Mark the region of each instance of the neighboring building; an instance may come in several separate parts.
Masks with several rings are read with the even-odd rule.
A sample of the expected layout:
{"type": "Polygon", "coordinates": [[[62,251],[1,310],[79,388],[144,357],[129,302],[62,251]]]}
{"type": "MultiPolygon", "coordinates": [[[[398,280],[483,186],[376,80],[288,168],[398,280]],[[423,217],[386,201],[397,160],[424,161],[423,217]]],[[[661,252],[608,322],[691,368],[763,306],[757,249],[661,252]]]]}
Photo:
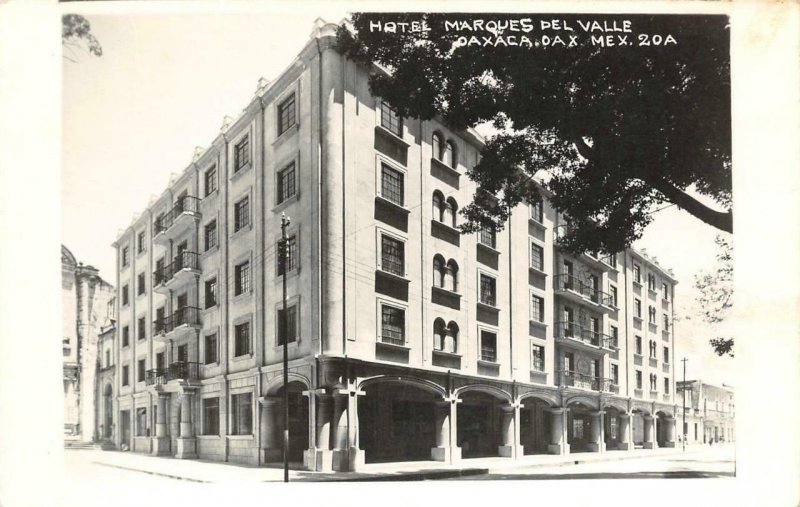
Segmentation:
{"type": "Polygon", "coordinates": [[[70,251],[62,245],[61,249],[62,271],[62,312],[63,322],[62,342],[63,358],[63,383],[65,400],[64,413],[64,436],[70,440],[90,441],[94,439],[94,424],[95,366],[98,335],[102,321],[106,318],[108,300],[113,297],[114,288],[100,277],[97,268],[78,262],[70,251]]]}
{"type": "Polygon", "coordinates": [[[116,440],[114,436],[116,428],[114,402],[115,369],[114,356],[114,344],[116,337],[116,328],[115,321],[116,311],[115,306],[116,300],[112,298],[108,303],[109,311],[109,317],[100,330],[97,346],[95,408],[95,433],[96,439],[112,447],[116,440]]]}
{"type": "Polygon", "coordinates": [[[674,331],[671,327],[675,279],[647,257],[631,250],[602,260],[591,255],[569,256],[555,245],[566,223],[547,201],[519,207],[503,231],[461,236],[457,209],[471,200],[474,187],[464,172],[477,161],[483,141],[475,132],[454,132],[440,122],[403,119],[369,93],[367,71],[333,50],[336,25],[319,22],[302,52],[273,83],[260,82],[255,96],[235,121],[225,121],[221,134],[117,237],[117,336],[114,349],[117,443],[139,452],[257,464],[281,460],[282,344],[289,343],[290,458],[313,470],[355,470],[364,462],[432,459],[451,463],[461,458],[542,453],[594,452],[674,445],[674,331]],[[281,325],[281,272],[277,255],[282,212],[290,216],[287,325],[281,325]]]}
{"type": "Polygon", "coordinates": [[[683,432],[687,435],[687,443],[731,442],[735,441],[735,412],[734,391],[733,387],[723,384],[721,387],[706,383],[701,380],[690,380],[677,382],[676,401],[679,405],[678,414],[680,413],[684,389],[686,393],[686,425],[683,432]]]}

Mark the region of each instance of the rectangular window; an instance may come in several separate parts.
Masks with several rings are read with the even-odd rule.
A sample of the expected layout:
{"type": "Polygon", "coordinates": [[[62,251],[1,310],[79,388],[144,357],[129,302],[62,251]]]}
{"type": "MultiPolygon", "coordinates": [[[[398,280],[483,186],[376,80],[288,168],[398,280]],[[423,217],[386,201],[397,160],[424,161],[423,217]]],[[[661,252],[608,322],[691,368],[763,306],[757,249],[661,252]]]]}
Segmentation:
{"type": "Polygon", "coordinates": [[[480,345],[481,351],[480,359],[489,362],[496,362],[497,358],[497,346],[496,333],[482,330],[481,331],[480,337],[481,341],[480,345]]]}
{"type": "Polygon", "coordinates": [[[654,374],[650,374],[650,390],[653,391],[657,391],[657,376],[654,374]]]}
{"type": "Polygon", "coordinates": [[[611,339],[611,345],[616,348],[619,346],[618,343],[618,329],[616,326],[610,325],[609,327],[611,339]]]}
{"type": "Polygon", "coordinates": [[[129,287],[127,284],[123,286],[122,291],[122,305],[126,307],[129,303],[129,287]]]}
{"type": "Polygon", "coordinates": [[[249,260],[235,266],[235,288],[234,295],[237,296],[249,292],[250,288],[249,269],[249,260]]]}
{"type": "Polygon", "coordinates": [[[635,298],[634,303],[635,307],[634,308],[634,316],[641,319],[642,311],[642,307],[641,300],[637,298],[635,298]]]}
{"type": "Polygon", "coordinates": [[[141,340],[145,339],[146,335],[146,319],[143,315],[143,317],[138,318],[137,325],[137,337],[140,341],[141,340]]]}
{"type": "Polygon", "coordinates": [[[217,244],[217,224],[216,219],[211,221],[205,225],[204,232],[205,250],[207,251],[216,246],[217,244]]]}
{"type": "Polygon", "coordinates": [[[217,172],[215,164],[209,168],[205,173],[204,179],[205,187],[205,196],[209,195],[217,189],[217,172]]]}
{"type": "Polygon", "coordinates": [[[105,363],[104,363],[106,368],[109,367],[111,362],[110,357],[110,350],[106,350],[105,353],[105,363]]]}
{"type": "Polygon", "coordinates": [[[656,283],[655,275],[651,274],[648,274],[648,289],[651,291],[655,291],[656,283]]]}
{"type": "Polygon", "coordinates": [[[654,359],[656,358],[656,354],[657,346],[656,342],[650,339],[649,344],[649,357],[654,359]]]}
{"type": "Polygon", "coordinates": [[[293,305],[287,307],[285,314],[285,322],[284,319],[284,311],[279,308],[277,317],[278,321],[278,346],[282,346],[288,337],[288,343],[293,343],[297,341],[297,307],[293,305]]]}
{"type": "Polygon", "coordinates": [[[165,367],[165,363],[164,358],[165,358],[165,354],[164,352],[160,352],[156,354],[156,369],[160,372],[164,371],[165,367]]]}
{"type": "Polygon", "coordinates": [[[642,355],[642,337],[640,336],[636,336],[635,339],[635,354],[640,355],[642,355]]]}
{"type": "Polygon", "coordinates": [[[235,146],[234,159],[234,173],[237,172],[250,162],[249,135],[245,135],[235,146]]]}
{"type": "Polygon", "coordinates": [[[663,293],[663,297],[665,300],[669,300],[669,286],[667,283],[663,283],[662,286],[663,293]]]}
{"type": "Polygon", "coordinates": [[[669,378],[664,377],[664,392],[665,394],[669,394],[670,392],[670,385],[669,378]]]}
{"type": "Polygon", "coordinates": [[[205,281],[205,308],[211,308],[217,304],[217,281],[216,277],[210,279],[205,281]]]}
{"type": "Polygon", "coordinates": [[[384,101],[381,101],[380,109],[381,117],[381,126],[397,136],[402,138],[403,123],[402,118],[399,118],[394,109],[389,104],[384,101]]]}
{"type": "Polygon", "coordinates": [[[129,384],[129,366],[125,364],[122,368],[122,379],[121,377],[122,386],[128,386],[129,384]]]}
{"type": "Polygon", "coordinates": [[[648,310],[649,316],[649,323],[654,324],[656,323],[656,308],[653,306],[649,306],[648,310]]]}
{"type": "Polygon", "coordinates": [[[633,273],[634,281],[638,283],[641,283],[641,270],[639,265],[635,264],[633,266],[633,273]]]}
{"type": "Polygon", "coordinates": [[[607,259],[607,263],[612,267],[616,268],[617,262],[617,260],[616,253],[613,253],[609,255],[607,259]]]}
{"type": "Polygon", "coordinates": [[[530,204],[530,218],[539,223],[543,223],[543,202],[541,199],[537,199],[530,204]]]}
{"type": "Polygon", "coordinates": [[[387,305],[381,305],[381,342],[397,345],[405,345],[405,310],[387,305]]]}
{"type": "Polygon", "coordinates": [[[249,321],[235,326],[235,357],[243,356],[249,354],[250,354],[250,325],[249,321]]]}
{"type": "Polygon", "coordinates": [[[129,264],[129,248],[130,247],[126,246],[122,248],[122,259],[121,259],[123,267],[127,267],[129,264]]]}
{"type": "Polygon", "coordinates": [[[387,272],[400,276],[405,276],[404,259],[404,243],[387,235],[381,235],[381,270],[387,272]]]}
{"type": "Polygon", "coordinates": [[[122,347],[126,347],[129,346],[129,325],[128,327],[127,325],[122,327],[122,347]]]}
{"type": "Polygon", "coordinates": [[[202,435],[219,435],[219,417],[220,413],[219,406],[219,398],[215,397],[216,398],[206,398],[202,400],[202,435]]]}
{"type": "Polygon", "coordinates": [[[246,196],[234,204],[234,233],[249,225],[250,221],[249,198],[250,197],[246,196]]]}
{"type": "Polygon", "coordinates": [[[252,433],[252,393],[242,393],[240,394],[235,394],[231,396],[231,412],[232,416],[231,435],[248,435],[252,433]]]}
{"type": "Polygon", "coordinates": [[[145,359],[139,359],[137,365],[137,382],[143,382],[145,379],[145,370],[146,372],[145,365],[146,367],[145,359]]]}
{"type": "MultiPolygon", "coordinates": [[[[286,267],[286,272],[288,273],[294,270],[298,267],[298,257],[296,236],[292,235],[286,239],[286,255],[285,259],[286,267]]],[[[278,258],[278,276],[284,275],[284,270],[280,258],[278,258]]],[[[280,243],[279,241],[278,250],[280,247],[280,243]]]]}
{"type": "Polygon", "coordinates": [[[487,226],[489,227],[482,228],[479,233],[479,242],[483,245],[492,248],[496,248],[496,230],[494,226],[487,226]]]}
{"type": "Polygon", "coordinates": [[[137,275],[137,295],[141,295],[145,293],[145,273],[141,273],[137,275]]]}
{"type": "Polygon", "coordinates": [[[160,285],[166,281],[165,262],[164,258],[161,258],[156,261],[153,284],[156,286],[160,285]]]}
{"type": "Polygon", "coordinates": [[[295,125],[296,120],[295,105],[295,95],[293,94],[282,102],[278,107],[278,135],[280,136],[290,128],[295,125]]]}
{"type": "Polygon", "coordinates": [[[147,409],[143,407],[136,409],[136,429],[135,429],[137,437],[143,437],[147,436],[147,409]]]}
{"type": "Polygon", "coordinates": [[[142,231],[138,233],[137,238],[137,253],[141,253],[144,252],[145,248],[145,231],[142,231]]]}
{"type": "Polygon", "coordinates": [[[538,322],[544,322],[544,298],[536,295],[532,295],[531,306],[531,320],[538,322]]]}
{"type": "Polygon", "coordinates": [[[213,333],[205,336],[204,343],[204,364],[213,364],[217,362],[217,334],[213,333]]]}
{"type": "Polygon", "coordinates": [[[663,327],[665,331],[669,331],[669,319],[667,314],[664,314],[662,315],[663,319],[663,327]]]}
{"type": "Polygon", "coordinates": [[[636,388],[638,389],[642,389],[643,382],[642,371],[638,370],[636,370],[636,388]]]}
{"type": "Polygon", "coordinates": [[[278,204],[279,204],[294,196],[296,192],[295,163],[292,162],[278,174],[277,182],[278,184],[277,194],[278,198],[278,204]]]}
{"type": "Polygon", "coordinates": [[[612,440],[616,440],[618,432],[617,427],[617,419],[616,417],[612,417],[609,419],[609,423],[610,437],[612,440]]]}
{"type": "Polygon", "coordinates": [[[532,345],[532,370],[537,371],[544,371],[544,347],[540,345],[532,345]]]}
{"type": "Polygon", "coordinates": [[[542,247],[534,243],[531,243],[531,266],[539,271],[543,271],[544,265],[544,258],[543,260],[544,251],[542,247]]]}
{"type": "Polygon", "coordinates": [[[619,384],[619,366],[616,364],[611,364],[611,374],[612,382],[615,386],[619,384]]]}
{"type": "Polygon", "coordinates": [[[480,302],[490,306],[495,306],[496,302],[496,280],[492,277],[480,273],[480,302]]]}
{"type": "Polygon", "coordinates": [[[611,302],[614,307],[619,307],[618,302],[618,296],[617,287],[613,285],[609,285],[609,290],[611,298],[611,302]]]}
{"type": "Polygon", "coordinates": [[[664,363],[668,363],[670,362],[669,357],[669,347],[664,346],[663,349],[663,361],[664,363]]]}
{"type": "Polygon", "coordinates": [[[381,197],[401,206],[404,204],[404,176],[401,172],[392,168],[386,164],[382,164],[381,169],[381,197]]]}

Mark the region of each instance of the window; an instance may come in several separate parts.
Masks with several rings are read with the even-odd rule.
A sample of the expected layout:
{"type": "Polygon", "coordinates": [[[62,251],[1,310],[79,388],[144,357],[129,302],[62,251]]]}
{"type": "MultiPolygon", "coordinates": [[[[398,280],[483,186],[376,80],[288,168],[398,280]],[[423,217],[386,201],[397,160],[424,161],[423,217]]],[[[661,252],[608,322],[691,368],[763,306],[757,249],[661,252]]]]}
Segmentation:
{"type": "Polygon", "coordinates": [[[217,224],[216,219],[206,224],[204,228],[204,234],[205,250],[207,251],[216,246],[217,244],[217,224]]]}
{"type": "Polygon", "coordinates": [[[387,272],[400,276],[405,276],[404,261],[404,243],[387,235],[381,235],[381,270],[387,272]]]}
{"type": "Polygon", "coordinates": [[[609,420],[610,439],[611,437],[612,441],[617,439],[618,432],[617,427],[617,418],[612,416],[609,420]]]}
{"type": "Polygon", "coordinates": [[[215,277],[205,281],[205,308],[211,308],[217,304],[217,278],[215,277]]]}
{"type": "Polygon", "coordinates": [[[607,263],[612,267],[616,268],[617,262],[617,260],[616,253],[613,253],[609,255],[607,259],[607,263]]]}
{"type": "Polygon", "coordinates": [[[296,194],[295,163],[293,162],[278,173],[277,184],[278,187],[277,192],[278,204],[282,203],[296,194]]]}
{"type": "Polygon", "coordinates": [[[146,335],[146,318],[143,316],[138,318],[137,325],[137,339],[141,340],[145,339],[146,335]]]}
{"type": "Polygon", "coordinates": [[[249,197],[246,196],[234,204],[234,233],[249,225],[250,221],[249,204],[249,197]]]}
{"type": "Polygon", "coordinates": [[[531,320],[538,322],[544,322],[544,298],[536,295],[532,295],[531,302],[531,320]]]}
{"type": "Polygon", "coordinates": [[[663,361],[664,363],[668,363],[670,362],[669,357],[669,347],[665,346],[663,348],[663,361]]]}
{"type": "Polygon", "coordinates": [[[164,360],[165,356],[165,352],[160,352],[156,354],[156,370],[162,373],[165,369],[165,362],[164,360]]]}
{"type": "Polygon", "coordinates": [[[455,145],[452,141],[448,140],[445,145],[444,155],[442,160],[448,167],[455,168],[457,165],[457,161],[455,145]]]}
{"type": "Polygon", "coordinates": [[[129,325],[128,327],[127,325],[122,327],[122,347],[126,347],[129,346],[129,325]]]}
{"type": "Polygon", "coordinates": [[[641,370],[636,370],[635,375],[636,373],[636,388],[638,389],[642,389],[643,379],[641,370]]]}
{"type": "Polygon", "coordinates": [[[231,395],[231,412],[232,416],[231,435],[248,435],[252,433],[252,393],[242,393],[231,395]]]}
{"type": "Polygon", "coordinates": [[[234,295],[236,296],[250,292],[249,265],[249,260],[235,266],[235,286],[234,295]]]}
{"type": "Polygon", "coordinates": [[[492,362],[496,362],[497,358],[497,346],[496,333],[483,330],[480,331],[480,359],[483,361],[492,362]]]}
{"type": "Polygon", "coordinates": [[[380,108],[380,112],[381,126],[397,136],[402,138],[403,123],[402,118],[398,117],[395,111],[389,104],[384,101],[381,101],[380,108]]]}
{"type": "Polygon", "coordinates": [[[142,231],[138,233],[137,238],[137,253],[141,254],[145,249],[145,231],[142,231]]]}
{"type": "Polygon", "coordinates": [[[142,407],[136,409],[136,437],[142,437],[147,436],[147,413],[146,408],[142,407]]]}
{"type": "Polygon", "coordinates": [[[205,336],[204,343],[204,364],[212,364],[217,362],[217,334],[213,333],[205,336]]]}
{"type": "Polygon", "coordinates": [[[616,348],[618,348],[618,328],[615,326],[611,325],[609,326],[611,338],[611,345],[616,348]]]}
{"type": "MultiPolygon", "coordinates": [[[[286,272],[288,273],[296,269],[298,261],[296,236],[292,235],[286,239],[286,255],[285,259],[286,267],[286,272]]],[[[281,262],[281,258],[279,256],[278,263],[278,269],[277,273],[279,277],[285,273],[281,262]]],[[[280,251],[280,242],[279,240],[278,251],[280,251]]]]}
{"type": "Polygon", "coordinates": [[[445,331],[445,335],[441,344],[442,348],[439,350],[452,353],[456,353],[458,349],[458,345],[459,327],[454,321],[449,322],[445,331]]]}
{"type": "Polygon", "coordinates": [[[122,257],[121,261],[123,267],[127,267],[129,264],[129,248],[130,247],[126,246],[122,248],[122,257]]]}
{"type": "Polygon", "coordinates": [[[486,227],[482,228],[479,233],[479,242],[483,245],[491,248],[495,248],[496,244],[496,229],[493,225],[486,227]]]}
{"type": "Polygon", "coordinates": [[[458,292],[458,275],[459,269],[458,265],[455,260],[451,259],[447,262],[446,274],[449,279],[449,283],[445,286],[453,292],[458,292]]]}
{"type": "Polygon", "coordinates": [[[664,300],[669,300],[669,286],[667,283],[663,283],[662,286],[663,296],[664,300]]]}
{"type": "Polygon", "coordinates": [[[122,368],[122,379],[121,377],[122,386],[128,386],[129,384],[129,366],[125,364],[122,368]]]}
{"type": "Polygon", "coordinates": [[[386,164],[382,162],[381,183],[381,197],[390,201],[398,205],[402,206],[404,202],[404,177],[401,172],[392,168],[386,164]]]}
{"type": "Polygon", "coordinates": [[[655,391],[657,391],[657,375],[651,373],[650,376],[650,390],[654,392],[655,391]]]}
{"type": "Polygon", "coordinates": [[[532,345],[532,370],[537,371],[544,371],[544,356],[545,352],[544,350],[544,346],[538,345],[532,345]]]}
{"type": "Polygon", "coordinates": [[[137,365],[137,382],[143,382],[145,379],[145,371],[146,364],[145,359],[139,359],[137,365]]]}
{"type": "Polygon", "coordinates": [[[648,275],[648,289],[651,291],[655,291],[656,284],[656,280],[655,275],[654,275],[650,273],[648,275]]]}
{"type": "Polygon", "coordinates": [[[641,270],[639,265],[635,264],[633,266],[633,273],[634,281],[637,283],[641,283],[641,270]]]}
{"type": "Polygon", "coordinates": [[[642,337],[640,336],[636,336],[635,339],[635,354],[640,355],[642,355],[642,337]]]}
{"type": "Polygon", "coordinates": [[[530,205],[530,218],[535,221],[539,223],[543,223],[543,201],[540,199],[535,199],[530,205]]]}
{"type": "Polygon", "coordinates": [[[246,355],[250,353],[250,322],[246,322],[241,324],[235,325],[235,357],[246,355]]]}
{"type": "Polygon", "coordinates": [[[532,242],[531,245],[531,267],[539,271],[543,271],[544,265],[544,258],[543,260],[544,251],[542,247],[532,242]]]}
{"type": "Polygon", "coordinates": [[[442,148],[444,144],[442,136],[437,132],[432,133],[432,156],[436,159],[442,161],[443,155],[442,148]]]}
{"type": "Polygon", "coordinates": [[[433,263],[433,284],[435,287],[444,288],[445,282],[446,271],[444,257],[438,254],[434,256],[433,263]]]}
{"type": "Polygon", "coordinates": [[[649,319],[649,323],[654,324],[656,323],[656,316],[657,312],[655,307],[651,305],[648,309],[649,319]]]}
{"type": "Polygon", "coordinates": [[[634,317],[641,319],[642,311],[642,307],[641,300],[637,298],[635,298],[634,303],[634,317]]]}
{"type": "Polygon", "coordinates": [[[219,435],[219,398],[215,397],[216,398],[206,398],[202,400],[202,435],[219,435]]]}
{"type": "Polygon", "coordinates": [[[397,345],[405,345],[405,311],[396,307],[385,305],[381,305],[381,342],[397,345]]]}
{"type": "Polygon", "coordinates": [[[282,102],[278,107],[278,135],[280,136],[290,128],[295,125],[296,120],[295,105],[295,95],[293,94],[282,102]]]}
{"type": "Polygon", "coordinates": [[[217,175],[216,166],[214,165],[209,168],[205,173],[204,177],[205,189],[205,196],[209,195],[217,189],[217,175]]]}
{"type": "Polygon", "coordinates": [[[619,366],[616,364],[612,364],[610,365],[611,369],[611,376],[612,382],[615,386],[619,384],[619,366]]]}
{"type": "Polygon", "coordinates": [[[664,331],[669,331],[669,319],[667,314],[663,314],[662,316],[663,324],[664,331]]]}
{"type": "Polygon", "coordinates": [[[129,303],[129,287],[127,284],[123,286],[122,291],[122,305],[126,307],[129,303]]]}
{"type": "Polygon", "coordinates": [[[237,172],[250,162],[249,135],[245,135],[235,146],[234,150],[234,173],[237,172]]]}
{"type": "Polygon", "coordinates": [[[110,356],[110,350],[105,350],[105,361],[104,365],[106,368],[110,366],[111,361],[110,356]]]}
{"type": "Polygon", "coordinates": [[[670,385],[669,378],[664,377],[664,392],[665,394],[669,394],[670,392],[670,385]]]}
{"type": "Polygon", "coordinates": [[[496,302],[496,282],[494,278],[484,274],[480,274],[480,302],[486,305],[495,306],[496,302]]]}
{"type": "Polygon", "coordinates": [[[611,302],[614,307],[619,307],[618,302],[618,296],[617,287],[613,285],[609,285],[609,290],[611,298],[611,302]]]}
{"type": "Polygon", "coordinates": [[[140,272],[137,276],[137,295],[141,295],[145,293],[145,274],[140,272]]]}
{"type": "Polygon", "coordinates": [[[650,339],[649,344],[649,357],[653,359],[657,358],[656,357],[656,354],[657,346],[656,342],[650,339]]]}
{"type": "Polygon", "coordinates": [[[297,305],[287,306],[285,313],[282,308],[278,310],[277,315],[278,332],[277,341],[277,346],[282,346],[285,342],[292,343],[297,341],[297,305]]]}

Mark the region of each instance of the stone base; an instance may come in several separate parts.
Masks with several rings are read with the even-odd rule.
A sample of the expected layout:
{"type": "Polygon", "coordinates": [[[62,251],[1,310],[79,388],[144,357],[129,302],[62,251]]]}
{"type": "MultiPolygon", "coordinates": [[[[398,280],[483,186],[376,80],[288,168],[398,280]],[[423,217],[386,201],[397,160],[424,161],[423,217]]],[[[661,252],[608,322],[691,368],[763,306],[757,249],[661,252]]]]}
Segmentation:
{"type": "Polygon", "coordinates": [[[500,457],[508,457],[512,458],[516,457],[520,457],[524,455],[524,451],[523,446],[504,445],[498,447],[498,453],[500,457]]]}
{"type": "Polygon", "coordinates": [[[333,470],[333,451],[326,449],[311,448],[304,451],[304,466],[308,471],[329,472],[333,470]]]}
{"type": "Polygon", "coordinates": [[[159,456],[170,455],[170,437],[154,437],[152,440],[152,455],[159,456]]]}
{"type": "Polygon", "coordinates": [[[593,443],[589,442],[591,443],[587,443],[587,450],[590,452],[604,452],[605,450],[605,443],[593,443]]]}
{"type": "Polygon", "coordinates": [[[355,447],[350,447],[349,450],[345,449],[336,449],[332,451],[332,466],[334,471],[357,471],[362,468],[365,462],[365,456],[364,451],[355,447]]]}
{"type": "Polygon", "coordinates": [[[556,455],[564,454],[568,454],[570,450],[569,444],[548,444],[548,453],[556,455]]]}
{"type": "Polygon", "coordinates": [[[192,437],[190,438],[179,438],[175,441],[177,442],[176,447],[177,447],[175,457],[179,459],[192,459],[197,458],[196,447],[196,439],[192,437]]]}
{"type": "Polygon", "coordinates": [[[643,444],[643,448],[646,449],[653,449],[655,448],[655,444],[652,442],[644,442],[643,444]]]}
{"type": "Polygon", "coordinates": [[[435,447],[431,449],[431,460],[448,463],[455,463],[461,460],[461,447],[435,447]]]}
{"type": "Polygon", "coordinates": [[[629,450],[633,449],[633,447],[631,443],[627,442],[624,443],[621,442],[617,443],[616,448],[618,450],[629,450]]]}
{"type": "Polygon", "coordinates": [[[283,448],[265,448],[267,449],[262,449],[263,453],[263,458],[265,463],[283,462],[283,448]]]}
{"type": "Polygon", "coordinates": [[[669,442],[665,442],[662,447],[670,448],[674,448],[675,446],[675,442],[673,441],[667,441],[669,442]]]}

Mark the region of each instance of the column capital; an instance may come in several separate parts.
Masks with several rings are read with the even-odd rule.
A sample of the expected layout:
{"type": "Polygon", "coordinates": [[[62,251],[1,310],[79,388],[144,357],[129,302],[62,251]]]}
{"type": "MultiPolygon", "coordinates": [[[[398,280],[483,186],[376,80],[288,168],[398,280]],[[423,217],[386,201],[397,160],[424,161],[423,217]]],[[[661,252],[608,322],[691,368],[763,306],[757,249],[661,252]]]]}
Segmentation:
{"type": "Polygon", "coordinates": [[[500,405],[500,409],[505,413],[510,413],[514,411],[518,408],[520,408],[520,404],[518,403],[505,403],[507,404],[500,405]]]}
{"type": "Polygon", "coordinates": [[[644,420],[648,421],[652,421],[654,418],[653,416],[649,414],[646,414],[642,416],[644,420]]]}
{"type": "Polygon", "coordinates": [[[363,391],[356,389],[337,389],[331,394],[341,396],[364,396],[366,393],[363,391]]]}
{"type": "Polygon", "coordinates": [[[603,410],[597,410],[595,411],[590,411],[590,415],[603,415],[607,413],[603,410]]]}
{"type": "Polygon", "coordinates": [[[189,395],[190,396],[196,394],[198,390],[198,387],[196,386],[181,385],[180,388],[180,392],[185,395],[189,395]]]}
{"type": "Polygon", "coordinates": [[[449,396],[445,396],[442,401],[447,402],[453,404],[458,404],[463,402],[463,400],[453,395],[449,396]]]}
{"type": "Polygon", "coordinates": [[[564,413],[567,409],[564,407],[550,407],[544,410],[546,411],[553,414],[560,414],[564,413]]]}
{"type": "Polygon", "coordinates": [[[258,398],[259,403],[265,407],[271,407],[278,404],[282,403],[282,398],[275,396],[263,396],[258,398]]]}
{"type": "Polygon", "coordinates": [[[621,412],[617,415],[621,418],[629,419],[631,417],[631,413],[625,412],[621,412]]]}

